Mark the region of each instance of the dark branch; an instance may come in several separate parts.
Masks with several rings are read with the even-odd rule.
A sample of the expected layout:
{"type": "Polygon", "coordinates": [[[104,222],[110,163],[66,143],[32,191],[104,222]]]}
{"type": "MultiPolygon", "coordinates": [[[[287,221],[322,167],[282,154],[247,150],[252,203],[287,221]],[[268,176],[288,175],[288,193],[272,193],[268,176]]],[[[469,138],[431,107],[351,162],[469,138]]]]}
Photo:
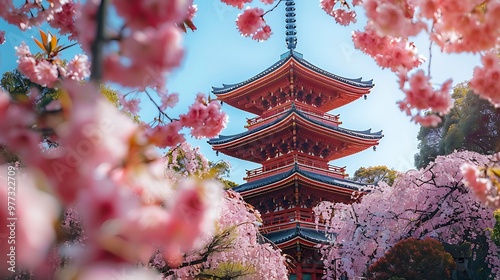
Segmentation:
{"type": "Polygon", "coordinates": [[[103,49],[106,42],[105,33],[104,35],[105,30],[106,12],[107,12],[108,0],[101,0],[98,10],[97,15],[97,26],[95,31],[96,35],[93,43],[91,48],[92,52],[92,58],[91,73],[90,80],[94,82],[98,83],[102,80],[103,74],[103,49]]]}

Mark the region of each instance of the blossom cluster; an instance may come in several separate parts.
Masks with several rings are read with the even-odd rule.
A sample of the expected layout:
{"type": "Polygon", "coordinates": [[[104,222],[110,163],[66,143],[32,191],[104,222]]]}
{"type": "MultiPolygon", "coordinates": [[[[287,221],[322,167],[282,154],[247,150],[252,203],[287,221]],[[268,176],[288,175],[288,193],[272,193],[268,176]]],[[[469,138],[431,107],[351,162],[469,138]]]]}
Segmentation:
{"type": "Polygon", "coordinates": [[[61,78],[65,78],[80,81],[90,76],[90,64],[86,55],[77,55],[71,60],[67,64],[57,59],[49,59],[37,57],[38,56],[32,54],[28,46],[23,42],[20,46],[16,47],[16,54],[18,57],[18,68],[20,72],[33,82],[42,86],[51,88],[55,87],[55,83],[61,78]]]}
{"type": "Polygon", "coordinates": [[[0,11],[0,16],[7,21],[7,22],[16,26],[23,30],[25,30],[33,26],[38,26],[47,21],[49,21],[62,11],[65,4],[72,2],[71,0],[42,1],[27,1],[19,7],[16,6],[14,1],[2,0],[0,4],[3,7],[0,11]]]}
{"type": "Polygon", "coordinates": [[[236,20],[236,24],[239,30],[242,35],[247,37],[251,36],[255,40],[267,40],[272,34],[270,26],[266,24],[263,18],[264,13],[263,9],[257,8],[247,8],[243,13],[239,14],[236,20]]]}
{"type": "MultiPolygon", "coordinates": [[[[441,47],[441,51],[447,53],[462,53],[467,52],[480,53],[498,49],[500,45],[500,23],[497,19],[500,14],[500,1],[467,0],[458,2],[450,0],[424,0],[420,1],[404,0],[400,1],[384,0],[319,0],[320,7],[339,24],[345,26],[356,22],[358,10],[364,10],[367,19],[364,29],[353,32],[352,38],[356,48],[372,57],[379,66],[390,69],[403,81],[411,80],[411,70],[422,66],[424,59],[418,55],[416,45],[409,39],[426,32],[429,40],[441,47]]],[[[409,91],[400,86],[407,98],[398,104],[400,108],[416,122],[426,126],[434,126],[442,121],[438,116],[446,113],[451,105],[445,96],[451,82],[447,80],[440,89],[427,88],[420,93],[413,90],[412,101],[407,101],[409,91]],[[427,115],[421,111],[424,107],[435,114],[427,115]],[[436,107],[436,101],[442,104],[436,107]],[[437,99],[431,97],[436,95],[437,99]],[[414,112],[409,114],[409,110],[414,112]]],[[[498,63],[491,64],[491,55],[485,54],[483,58],[483,68],[476,67],[470,86],[478,94],[489,100],[495,105],[499,104],[497,94],[499,86],[498,79],[498,63]]],[[[249,8],[237,18],[237,25],[242,35],[249,36],[264,24],[260,16],[264,14],[262,10],[257,8],[249,8]]],[[[241,8],[252,0],[231,1],[221,0],[223,2],[241,8]]],[[[429,85],[433,86],[430,73],[426,73],[429,85]]],[[[266,39],[267,36],[258,39],[266,39]]]]}
{"type": "MultiPolygon", "coordinates": [[[[352,23],[356,23],[356,12],[353,10],[348,10],[349,6],[346,1],[330,0],[320,0],[320,5],[323,10],[329,15],[333,17],[337,23],[341,25],[346,26],[352,23]],[[334,7],[338,2],[342,6],[346,7],[348,9],[336,8],[334,7]]],[[[359,1],[355,2],[353,0],[353,5],[359,5],[359,1]]]]}
{"type": "MultiPolygon", "coordinates": [[[[220,1],[230,6],[237,7],[238,9],[242,9],[244,7],[245,3],[250,3],[253,1],[251,0],[222,0],[220,1]]],[[[275,1],[273,0],[260,0],[265,4],[271,4],[275,1]]]]}
{"type": "MultiPolygon", "coordinates": [[[[164,259],[161,251],[157,251],[155,256],[151,258],[149,264],[162,271],[167,270],[173,279],[190,279],[201,273],[205,275],[215,274],[220,268],[231,263],[231,267],[240,267],[246,271],[240,279],[285,279],[287,275],[284,258],[280,250],[265,242],[259,232],[259,226],[262,222],[258,211],[244,201],[240,194],[230,190],[223,193],[214,233],[203,233],[196,250],[191,251],[186,253],[181,262],[185,264],[197,262],[198,266],[182,265],[177,268],[171,268],[164,259]]],[[[200,152],[198,148],[194,148],[185,142],[170,150],[166,155],[166,161],[165,170],[167,178],[172,182],[180,181],[184,178],[196,178],[200,179],[214,174],[209,165],[207,160],[200,152]]]]}
{"type": "MultiPolygon", "coordinates": [[[[171,187],[163,174],[164,160],[155,154],[142,129],[127,117],[119,112],[106,100],[97,94],[97,89],[90,84],[81,85],[67,79],[62,82],[64,99],[71,102],[61,102],[64,117],[64,121],[53,128],[58,137],[59,147],[42,152],[39,148],[40,135],[29,129],[35,120],[35,115],[31,111],[32,106],[10,102],[7,93],[0,93],[0,116],[5,120],[0,127],[0,142],[19,154],[26,166],[26,179],[22,179],[23,189],[32,193],[20,195],[19,210],[20,219],[29,223],[26,228],[20,227],[17,235],[32,241],[22,242],[20,265],[42,271],[44,257],[55,241],[56,230],[53,225],[60,215],[59,210],[72,206],[79,213],[86,238],[85,250],[75,247],[66,254],[75,261],[74,266],[80,271],[91,271],[105,260],[113,267],[148,259],[157,249],[161,249],[166,260],[175,265],[184,252],[192,249],[200,233],[209,234],[214,228],[220,194],[220,185],[214,182],[195,180],[184,180],[171,187]],[[32,211],[36,211],[36,223],[28,218],[32,211]],[[30,197],[40,197],[32,202],[30,197]],[[37,189],[43,185],[44,191],[37,189]],[[35,173],[39,178],[34,181],[35,173]]],[[[70,270],[62,270],[62,278],[69,277],[70,270]]]]}
{"type": "Polygon", "coordinates": [[[429,110],[436,112],[440,112],[441,115],[448,113],[452,106],[452,99],[449,93],[451,89],[452,81],[448,80],[442,85],[440,89],[434,89],[430,82],[430,77],[426,76],[423,70],[419,70],[408,78],[404,75],[400,75],[400,88],[406,95],[404,100],[398,102],[400,109],[408,115],[412,117],[414,121],[426,126],[436,126],[441,122],[441,118],[439,116],[432,114],[425,114],[424,111],[429,110]],[[403,87],[408,82],[409,87],[403,87]]]}
{"type": "Polygon", "coordinates": [[[373,27],[366,27],[364,31],[357,31],[353,32],[352,37],[355,47],[374,58],[378,65],[383,68],[389,68],[391,71],[396,72],[409,71],[421,65],[424,60],[421,56],[418,55],[418,51],[415,45],[407,40],[393,37],[388,35],[384,36],[380,35],[373,27]]]}
{"type": "MultiPolygon", "coordinates": [[[[485,230],[494,226],[493,210],[482,205],[474,193],[462,183],[463,176],[460,170],[462,165],[471,166],[483,165],[489,162],[488,157],[471,152],[458,152],[450,155],[439,157],[425,169],[418,171],[409,171],[397,179],[391,188],[383,183],[363,196],[362,201],[350,205],[341,203],[324,202],[314,208],[318,223],[326,226],[327,237],[332,241],[332,245],[322,246],[323,261],[327,270],[326,278],[340,275],[344,270],[349,275],[349,279],[365,274],[369,265],[382,256],[397,242],[411,237],[421,239],[428,237],[452,244],[460,244],[465,241],[471,241],[474,245],[473,250],[481,250],[488,253],[485,260],[491,269],[491,275],[499,275],[500,262],[497,256],[496,247],[485,230]]],[[[469,180],[469,175],[465,174],[465,179],[469,180]]]]}
{"type": "MultiPolygon", "coordinates": [[[[284,264],[286,260],[281,254],[281,250],[274,247],[269,243],[265,242],[260,235],[258,227],[261,223],[259,212],[245,202],[239,194],[230,190],[225,192],[224,199],[218,220],[216,234],[223,234],[226,240],[220,248],[214,248],[216,252],[209,255],[205,262],[197,267],[187,267],[175,270],[174,279],[186,279],[191,278],[200,272],[209,269],[213,271],[227,263],[235,263],[247,268],[248,272],[237,279],[286,279],[288,273],[284,264]]],[[[199,255],[197,252],[187,253],[186,262],[196,260],[199,255]]]]}
{"type": "Polygon", "coordinates": [[[461,171],[464,177],[463,179],[463,183],[470,188],[483,203],[494,210],[500,208],[500,194],[499,196],[500,187],[498,183],[498,174],[500,174],[498,164],[498,159],[500,155],[498,154],[492,156],[492,164],[480,166],[464,163],[461,167],[461,171]]]}
{"type": "MultiPolygon", "coordinates": [[[[166,124],[162,124],[149,129],[148,136],[151,142],[158,146],[163,148],[168,147],[173,147],[185,141],[184,135],[179,131],[184,127],[191,128],[191,135],[197,138],[206,137],[214,137],[218,135],[220,131],[224,128],[227,122],[227,115],[221,109],[221,105],[219,101],[215,100],[208,101],[205,94],[199,93],[196,98],[194,103],[189,108],[188,112],[185,114],[181,114],[179,120],[174,120],[166,124]]],[[[175,103],[178,97],[174,94],[166,97],[162,106],[169,106],[168,103],[175,103]]]]}
{"type": "Polygon", "coordinates": [[[486,99],[496,107],[500,107],[500,94],[499,96],[500,88],[500,59],[496,51],[492,51],[482,55],[481,59],[482,63],[482,67],[478,66],[474,68],[473,78],[470,80],[469,85],[472,90],[477,93],[483,98],[486,99]]]}

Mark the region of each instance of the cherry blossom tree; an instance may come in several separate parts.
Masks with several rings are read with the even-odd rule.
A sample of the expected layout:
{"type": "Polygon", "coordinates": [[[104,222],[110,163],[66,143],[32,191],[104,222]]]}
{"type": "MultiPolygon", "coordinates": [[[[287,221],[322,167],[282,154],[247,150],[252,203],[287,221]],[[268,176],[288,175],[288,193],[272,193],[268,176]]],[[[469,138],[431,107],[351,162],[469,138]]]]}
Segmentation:
{"type": "MultiPolygon", "coordinates": [[[[0,145],[19,155],[25,166],[19,171],[15,213],[2,208],[0,215],[4,220],[15,214],[19,220],[16,229],[16,269],[22,268],[31,269],[36,277],[50,279],[109,279],[121,274],[137,279],[157,278],[158,274],[155,270],[138,267],[137,262],[146,263],[158,249],[171,268],[180,266],[183,255],[199,248],[202,238],[215,232],[223,194],[219,182],[207,179],[187,179],[176,182],[166,180],[164,173],[165,159],[156,153],[155,147],[175,146],[185,140],[179,129],[187,126],[195,137],[216,136],[225,125],[226,117],[220,110],[220,104],[206,99],[205,95],[199,94],[187,113],[174,120],[161,110],[175,105],[176,94],[167,94],[164,86],[165,74],[180,63],[182,52],[180,41],[182,37],[182,24],[190,26],[193,13],[190,1],[158,1],[163,7],[143,5],[139,2],[88,1],[81,3],[62,1],[27,1],[21,4],[3,0],[0,14],[6,21],[23,29],[38,25],[48,20],[51,25],[78,42],[87,55],[78,55],[67,63],[60,57],[64,49],[54,34],[41,31],[36,42],[43,52],[35,55],[24,42],[16,48],[18,70],[32,82],[57,91],[59,106],[55,110],[62,114],[58,122],[45,121],[43,127],[51,130],[57,140],[57,147],[49,149],[40,146],[41,134],[33,128],[41,126],[42,111],[36,109],[35,103],[40,93],[34,87],[22,101],[12,99],[6,92],[0,92],[0,145]],[[168,121],[159,120],[154,127],[136,123],[120,112],[107,100],[98,94],[98,82],[110,81],[136,89],[152,88],[161,96],[162,103],[158,110],[168,121]],[[70,264],[55,272],[48,270],[47,256],[52,246],[61,246],[57,228],[63,212],[73,206],[80,218],[82,230],[85,234],[84,245],[75,244],[70,250],[63,251],[63,256],[71,260],[70,264]],[[116,34],[104,34],[109,4],[114,5],[123,25],[116,34]],[[90,77],[90,83],[81,83],[90,77]]],[[[6,178],[2,177],[0,197],[3,201],[16,194],[8,191],[6,178]]],[[[122,104],[133,112],[137,104],[122,97],[122,104]]],[[[8,233],[4,226],[0,231],[3,243],[8,233]]],[[[269,250],[278,260],[282,260],[278,250],[269,250]]]]}
{"type": "Polygon", "coordinates": [[[409,238],[423,239],[429,237],[452,244],[459,244],[469,240],[473,245],[473,250],[477,256],[486,253],[485,259],[477,262],[486,262],[491,269],[491,275],[497,275],[500,267],[495,245],[486,229],[493,228],[495,221],[492,210],[482,205],[474,193],[462,183],[462,174],[459,167],[463,164],[480,165],[488,163],[490,159],[486,156],[471,152],[460,152],[445,156],[440,156],[426,168],[419,171],[409,171],[397,179],[391,188],[382,183],[364,195],[361,201],[350,205],[340,203],[324,202],[318,205],[314,210],[317,216],[317,222],[325,221],[327,236],[333,243],[321,248],[328,278],[346,271],[350,278],[364,275],[371,264],[381,257],[399,241],[409,238]]]}
{"type": "MultiPolygon", "coordinates": [[[[260,213],[250,205],[245,202],[239,194],[228,189],[224,193],[214,235],[207,235],[202,238],[202,249],[192,250],[184,255],[180,266],[176,268],[168,265],[159,252],[150,260],[150,265],[157,268],[164,274],[171,277],[185,279],[183,278],[203,277],[221,279],[286,279],[288,273],[285,264],[286,260],[279,249],[259,234],[259,227],[262,223],[260,213]]],[[[211,165],[198,149],[185,142],[171,149],[166,155],[165,174],[170,181],[176,181],[191,177],[200,179],[220,176],[220,169],[215,165],[211,165]]]]}
{"type": "MultiPolygon", "coordinates": [[[[215,137],[228,121],[219,104],[200,93],[186,113],[174,119],[165,112],[177,103],[178,94],[167,92],[166,75],[181,64],[184,51],[182,46],[183,30],[196,29],[193,19],[196,9],[189,0],[124,1],[94,0],[79,2],[68,0],[40,1],[0,1],[0,17],[23,30],[47,23],[59,34],[42,32],[36,42],[43,52],[34,54],[25,43],[15,47],[19,71],[34,83],[57,90],[62,119],[40,123],[44,115],[34,105],[40,93],[34,88],[23,102],[11,99],[7,93],[0,92],[0,145],[19,156],[25,165],[18,178],[20,187],[17,203],[19,222],[17,229],[19,266],[32,269],[43,278],[107,279],[122,275],[138,279],[156,278],[157,272],[135,266],[137,262],[146,263],[158,250],[169,268],[182,267],[183,259],[203,248],[204,236],[224,232],[217,225],[219,215],[228,214],[231,207],[220,206],[225,194],[213,179],[165,181],[165,159],[156,153],[155,148],[173,147],[186,140],[180,129],[188,129],[193,137],[215,137]],[[74,260],[71,265],[52,275],[47,270],[46,257],[50,248],[60,243],[54,225],[70,205],[79,213],[86,238],[85,249],[77,246],[65,253],[74,260]],[[148,96],[158,109],[158,116],[151,125],[135,123],[98,94],[99,83],[112,82],[148,96]],[[84,52],[72,58],[61,59],[64,48],[57,40],[61,35],[76,41],[84,52]],[[41,134],[32,128],[40,126],[52,130],[59,146],[48,150],[40,146],[41,134]],[[157,105],[150,92],[156,93],[162,102],[157,105]],[[110,9],[117,18],[109,20],[110,9]]],[[[475,68],[469,86],[482,97],[498,106],[500,60],[492,49],[498,49],[500,2],[495,0],[442,1],[430,0],[414,1],[360,0],[320,0],[320,6],[342,26],[356,21],[356,10],[364,10],[368,19],[365,30],[353,32],[354,46],[372,57],[381,67],[391,69],[399,78],[399,87],[405,94],[398,107],[416,122],[434,126],[441,119],[434,114],[446,114],[452,103],[449,93],[451,79],[435,88],[429,71],[421,69],[423,61],[410,37],[425,33],[444,52],[480,52],[483,65],[475,68]]],[[[380,256],[392,245],[402,238],[431,236],[448,241],[474,239],[484,232],[479,230],[490,225],[491,211],[478,204],[460,182],[457,162],[466,162],[462,169],[466,184],[474,189],[480,199],[498,208],[498,168],[494,165],[479,167],[469,160],[459,160],[451,156],[442,159],[421,172],[411,172],[402,178],[391,191],[377,189],[365,197],[364,202],[375,207],[368,227],[359,221],[336,235],[337,240],[345,240],[343,248],[333,247],[327,258],[330,262],[359,244],[358,240],[381,230],[381,221],[406,221],[404,229],[396,222],[384,226],[394,232],[383,232],[352,256],[343,258],[342,266],[349,269],[351,274],[366,270],[357,262],[380,256]],[[402,198],[401,207],[417,210],[388,213],[382,211],[393,195],[402,198]],[[430,203],[416,205],[414,198],[430,203]],[[428,205],[440,208],[417,208],[428,205]]],[[[266,40],[273,33],[263,18],[268,12],[256,7],[243,10],[236,23],[242,35],[258,40],[266,40]]],[[[240,258],[221,253],[221,258],[235,258],[244,267],[255,266],[263,278],[274,278],[279,273],[264,265],[277,265],[282,259],[265,244],[252,251],[249,257],[262,256],[268,260],[261,264],[249,263],[240,258]]],[[[352,206],[334,206],[342,222],[347,223],[348,217],[357,217],[363,206],[356,204],[352,206]]],[[[128,95],[121,95],[120,103],[132,113],[139,112],[139,101],[128,95]]],[[[250,0],[220,0],[241,10],[250,0]]],[[[0,199],[7,201],[7,182],[1,179],[0,199]]],[[[253,233],[252,216],[241,227],[253,233]]],[[[261,0],[266,4],[278,5],[284,1],[261,0]]],[[[497,265],[490,255],[488,261],[496,273],[497,265]]],[[[3,221],[10,214],[3,208],[0,212],[3,221]]],[[[5,43],[5,33],[0,30],[0,44],[5,43]]],[[[207,274],[214,266],[200,267],[207,274]]],[[[480,164],[492,163],[475,156],[480,164]]],[[[2,227],[0,236],[8,236],[2,227]]],[[[337,223],[329,227],[335,232],[337,223]]],[[[241,241],[256,245],[255,241],[241,241]]]]}

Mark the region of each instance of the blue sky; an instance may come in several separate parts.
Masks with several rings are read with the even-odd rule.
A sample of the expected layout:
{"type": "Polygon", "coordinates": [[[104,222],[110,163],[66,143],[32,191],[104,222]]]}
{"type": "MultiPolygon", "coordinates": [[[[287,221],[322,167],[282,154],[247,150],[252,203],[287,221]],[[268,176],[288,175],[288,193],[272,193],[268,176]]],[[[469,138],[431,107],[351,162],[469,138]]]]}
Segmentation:
{"type": "MultiPolygon", "coordinates": [[[[403,171],[413,168],[413,157],[417,150],[417,140],[418,126],[414,125],[396,106],[396,102],[403,98],[403,94],[399,91],[395,75],[388,70],[381,70],[369,57],[354,49],[350,36],[353,30],[361,29],[364,22],[362,14],[357,24],[346,28],[338,25],[319,6],[319,1],[298,0],[296,4],[298,42],[296,50],[302,53],[305,59],[319,67],[338,75],[350,78],[374,79],[375,86],[367,100],[360,99],[330,113],[339,114],[344,128],[356,130],[365,130],[370,128],[375,131],[383,130],[384,136],[375,152],[371,149],[330,163],[339,166],[347,166],[347,171],[351,175],[360,167],[383,165],[403,171]]],[[[169,91],[180,93],[181,99],[179,107],[168,113],[173,116],[186,110],[198,92],[210,93],[212,86],[219,86],[223,83],[236,83],[247,79],[267,68],[279,59],[280,54],[286,51],[284,28],[284,3],[264,17],[274,33],[268,41],[259,42],[240,36],[236,29],[235,20],[240,10],[225,5],[218,0],[196,1],[199,10],[194,21],[199,30],[186,34],[184,44],[186,51],[183,64],[168,77],[167,84],[169,91]]],[[[431,71],[434,83],[439,84],[451,76],[455,84],[470,79],[473,67],[479,64],[478,57],[470,55],[441,55],[438,48],[434,47],[431,71]]],[[[24,40],[31,46],[32,51],[37,50],[30,37],[38,35],[38,29],[33,29],[24,33],[0,21],[0,30],[7,30],[7,42],[0,46],[0,69],[2,73],[16,67],[14,47],[24,40]]],[[[213,161],[226,160],[232,164],[232,174],[230,179],[240,183],[244,182],[245,170],[259,167],[259,165],[235,159],[221,154],[218,157],[205,140],[188,139],[192,145],[199,146],[206,157],[213,161]]],[[[229,122],[222,134],[227,135],[243,132],[246,119],[254,116],[231,107],[226,104],[222,108],[229,116],[229,122]]],[[[144,121],[150,120],[156,115],[155,108],[143,98],[141,116],[144,121]]],[[[423,56],[428,57],[429,44],[423,36],[415,38],[417,47],[423,56]]],[[[65,54],[64,58],[71,59],[80,49],[74,48],[65,54]]],[[[255,2],[266,10],[273,6],[264,6],[255,2]]],[[[427,72],[427,61],[423,67],[427,72]]]]}

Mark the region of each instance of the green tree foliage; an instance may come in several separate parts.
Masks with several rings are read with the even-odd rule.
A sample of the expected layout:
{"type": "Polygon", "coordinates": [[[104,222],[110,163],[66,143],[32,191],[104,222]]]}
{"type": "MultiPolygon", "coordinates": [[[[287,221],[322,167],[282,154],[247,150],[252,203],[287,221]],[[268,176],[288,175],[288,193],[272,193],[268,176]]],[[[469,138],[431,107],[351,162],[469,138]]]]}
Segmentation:
{"type": "Polygon", "coordinates": [[[16,69],[9,72],[5,72],[2,76],[0,83],[1,88],[5,91],[10,94],[12,99],[16,101],[22,101],[26,100],[29,96],[29,92],[31,88],[36,88],[40,92],[40,96],[36,102],[36,106],[40,109],[44,108],[49,103],[57,98],[57,90],[55,89],[43,87],[37,84],[32,82],[20,72],[16,69]]]}
{"type": "Polygon", "coordinates": [[[492,154],[499,151],[500,121],[500,108],[495,108],[487,101],[474,94],[465,83],[455,86],[452,96],[454,100],[454,107],[449,113],[443,117],[443,121],[440,126],[433,128],[421,127],[417,137],[420,142],[418,146],[420,150],[415,156],[415,167],[420,168],[425,167],[439,155],[446,155],[451,153],[455,150],[465,150],[474,151],[483,154],[492,154]]]}
{"type": "Polygon", "coordinates": [[[385,255],[369,267],[370,279],[376,280],[395,279],[403,278],[407,280],[449,279],[451,278],[451,273],[455,266],[455,262],[452,256],[444,250],[444,246],[438,241],[432,238],[428,238],[421,240],[413,238],[409,238],[396,243],[392,248],[387,251],[385,255]]]}
{"type": "Polygon", "coordinates": [[[229,262],[225,262],[219,264],[216,269],[208,269],[204,270],[199,274],[195,277],[196,279],[211,280],[231,280],[240,279],[246,276],[251,275],[255,273],[255,268],[251,266],[238,263],[229,262]]]}
{"type": "Polygon", "coordinates": [[[217,162],[207,161],[200,152],[198,148],[195,148],[185,142],[177,146],[170,149],[165,155],[167,162],[168,169],[188,176],[193,176],[203,178],[215,178],[224,184],[224,189],[230,189],[238,185],[238,184],[227,179],[230,174],[230,166],[228,162],[222,160],[217,162]]]}
{"type": "Polygon", "coordinates": [[[499,245],[500,247],[500,209],[497,209],[494,213],[494,217],[496,221],[495,225],[492,231],[492,239],[498,247],[499,245]]]}
{"type": "MultiPolygon", "coordinates": [[[[58,90],[54,88],[48,88],[32,82],[20,72],[16,69],[12,71],[5,72],[0,80],[0,88],[10,94],[11,99],[16,102],[27,102],[31,96],[30,90],[34,88],[39,91],[39,95],[35,101],[34,105],[37,112],[41,115],[52,118],[51,120],[57,119],[61,113],[60,111],[48,112],[44,109],[48,104],[57,99],[59,96],[58,90]]],[[[99,87],[99,92],[107,98],[113,105],[119,109],[123,109],[119,100],[117,91],[108,86],[101,84],[99,87]]],[[[0,146],[0,162],[12,162],[21,161],[17,155],[9,151],[8,147],[0,146]]],[[[139,123],[139,117],[128,112],[124,112],[135,121],[139,123]]]]}
{"type": "Polygon", "coordinates": [[[220,160],[220,161],[215,162],[209,161],[209,166],[216,172],[216,176],[220,182],[221,181],[224,185],[224,189],[230,189],[239,185],[235,182],[228,179],[230,175],[230,171],[231,167],[227,161],[220,160]]]}
{"type": "Polygon", "coordinates": [[[372,167],[362,167],[355,171],[354,175],[351,180],[362,183],[367,184],[375,184],[381,181],[386,183],[391,186],[399,173],[393,169],[390,169],[386,166],[374,166],[372,167]]]}

